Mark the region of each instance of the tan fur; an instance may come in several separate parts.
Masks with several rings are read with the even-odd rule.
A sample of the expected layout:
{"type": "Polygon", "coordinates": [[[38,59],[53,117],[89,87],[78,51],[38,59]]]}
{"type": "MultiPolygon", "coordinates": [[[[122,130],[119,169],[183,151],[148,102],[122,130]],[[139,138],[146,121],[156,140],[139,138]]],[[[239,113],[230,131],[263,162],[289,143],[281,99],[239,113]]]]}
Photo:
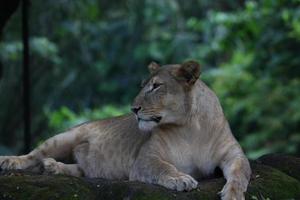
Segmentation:
{"type": "Polygon", "coordinates": [[[222,169],[227,182],[221,192],[222,200],[244,200],[244,193],[247,189],[251,171],[249,163],[240,146],[232,134],[217,97],[199,78],[200,72],[200,66],[195,62],[189,62],[181,65],[169,65],[162,67],[152,63],[149,67],[151,74],[150,78],[146,81],[143,88],[134,100],[133,109],[136,115],[132,114],[100,121],[90,122],[73,128],[64,133],[55,136],[49,139],[36,149],[27,155],[21,156],[0,156],[0,165],[2,169],[32,169],[39,164],[43,164],[45,173],[61,173],[76,176],[99,177],[110,179],[126,179],[158,184],[168,188],[180,191],[193,189],[197,187],[196,178],[204,177],[212,173],[217,166],[222,169]],[[77,162],[69,165],[53,160],[68,157],[71,153],[77,162]]]}

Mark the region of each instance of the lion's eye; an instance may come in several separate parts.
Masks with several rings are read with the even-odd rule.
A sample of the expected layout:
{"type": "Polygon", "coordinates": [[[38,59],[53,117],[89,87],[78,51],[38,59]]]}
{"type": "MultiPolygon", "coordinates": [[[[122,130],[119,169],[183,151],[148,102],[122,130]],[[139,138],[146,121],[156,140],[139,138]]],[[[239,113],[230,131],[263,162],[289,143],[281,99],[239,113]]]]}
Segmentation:
{"type": "Polygon", "coordinates": [[[161,83],[153,83],[152,90],[154,90],[158,88],[163,84],[161,83]]]}

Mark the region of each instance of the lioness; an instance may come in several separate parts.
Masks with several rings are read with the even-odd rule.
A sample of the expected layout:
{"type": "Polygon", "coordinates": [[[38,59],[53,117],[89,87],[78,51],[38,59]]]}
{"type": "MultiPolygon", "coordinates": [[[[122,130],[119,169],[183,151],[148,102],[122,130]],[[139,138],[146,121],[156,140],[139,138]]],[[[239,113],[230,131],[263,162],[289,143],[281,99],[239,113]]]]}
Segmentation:
{"type": "Polygon", "coordinates": [[[140,92],[135,99],[132,105],[133,114],[82,124],[47,140],[41,145],[28,154],[20,156],[0,156],[0,165],[3,170],[16,169],[32,169],[42,163],[45,172],[52,174],[65,174],[75,176],[100,177],[108,179],[128,179],[132,181],[139,181],[156,184],[178,191],[188,191],[198,187],[195,179],[211,174],[216,167],[220,167],[227,181],[221,193],[221,199],[226,200],[244,200],[244,193],[247,188],[251,172],[249,163],[240,146],[232,134],[217,97],[199,78],[200,74],[200,65],[194,61],[189,61],[182,64],[166,65],[162,67],[153,62],[148,67],[150,71],[150,76],[144,83],[140,92]],[[61,159],[73,154],[76,164],[64,164],[53,159],[61,159]]]}

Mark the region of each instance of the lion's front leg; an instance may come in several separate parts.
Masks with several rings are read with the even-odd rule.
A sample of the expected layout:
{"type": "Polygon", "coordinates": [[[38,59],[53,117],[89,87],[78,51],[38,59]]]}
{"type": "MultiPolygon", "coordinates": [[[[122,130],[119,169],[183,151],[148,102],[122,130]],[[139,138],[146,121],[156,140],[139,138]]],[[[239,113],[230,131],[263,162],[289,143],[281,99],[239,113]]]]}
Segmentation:
{"type": "Polygon", "coordinates": [[[229,152],[226,157],[222,160],[221,166],[224,175],[227,181],[221,192],[220,192],[222,200],[243,200],[245,199],[244,194],[246,192],[250,178],[251,173],[251,169],[249,163],[249,162],[243,153],[241,149],[237,147],[236,150],[234,147],[231,151],[236,153],[231,153],[229,152]],[[237,155],[237,151],[241,151],[238,153],[237,155]]]}
{"type": "Polygon", "coordinates": [[[30,169],[34,167],[38,164],[38,160],[36,160],[33,156],[29,155],[24,155],[22,156],[0,156],[0,169],[5,170],[17,170],[26,169],[30,169]]]}
{"type": "Polygon", "coordinates": [[[193,189],[197,188],[198,183],[194,178],[189,175],[184,173],[179,172],[175,174],[164,175],[166,176],[160,176],[158,180],[157,184],[173,190],[180,191],[189,191],[193,189]]]}
{"type": "Polygon", "coordinates": [[[135,181],[139,181],[148,183],[157,184],[173,190],[182,191],[189,191],[193,189],[197,188],[198,182],[194,178],[187,174],[178,171],[176,167],[170,163],[164,160],[160,155],[149,151],[145,153],[141,152],[134,164],[130,172],[129,180],[135,181]]]}

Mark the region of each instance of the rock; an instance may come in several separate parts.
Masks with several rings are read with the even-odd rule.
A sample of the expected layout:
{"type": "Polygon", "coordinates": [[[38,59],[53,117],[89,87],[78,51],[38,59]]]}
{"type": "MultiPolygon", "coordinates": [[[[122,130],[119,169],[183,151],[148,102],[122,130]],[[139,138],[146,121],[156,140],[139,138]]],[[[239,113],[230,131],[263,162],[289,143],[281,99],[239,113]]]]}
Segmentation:
{"type": "Polygon", "coordinates": [[[300,182],[300,158],[287,155],[277,154],[270,154],[261,157],[256,161],[259,163],[270,166],[279,170],[299,180],[300,182]]]}
{"type": "MultiPolygon", "coordinates": [[[[172,199],[195,200],[210,200],[219,199],[217,194],[222,188],[225,183],[224,178],[211,178],[206,180],[200,181],[198,189],[188,192],[177,192],[169,190],[159,186],[136,182],[120,181],[111,181],[100,179],[79,178],[60,175],[39,175],[26,172],[2,172],[0,176],[0,200],[53,200],[57,199],[70,200],[79,200],[83,199],[92,200],[99,200],[103,199],[114,200],[167,200],[172,199]]],[[[300,182],[298,178],[299,168],[298,164],[299,158],[288,156],[283,156],[269,155],[261,158],[251,163],[253,174],[246,195],[246,199],[252,200],[261,199],[279,200],[288,199],[300,199],[300,182]],[[277,164],[282,157],[287,168],[277,164]]]]}

